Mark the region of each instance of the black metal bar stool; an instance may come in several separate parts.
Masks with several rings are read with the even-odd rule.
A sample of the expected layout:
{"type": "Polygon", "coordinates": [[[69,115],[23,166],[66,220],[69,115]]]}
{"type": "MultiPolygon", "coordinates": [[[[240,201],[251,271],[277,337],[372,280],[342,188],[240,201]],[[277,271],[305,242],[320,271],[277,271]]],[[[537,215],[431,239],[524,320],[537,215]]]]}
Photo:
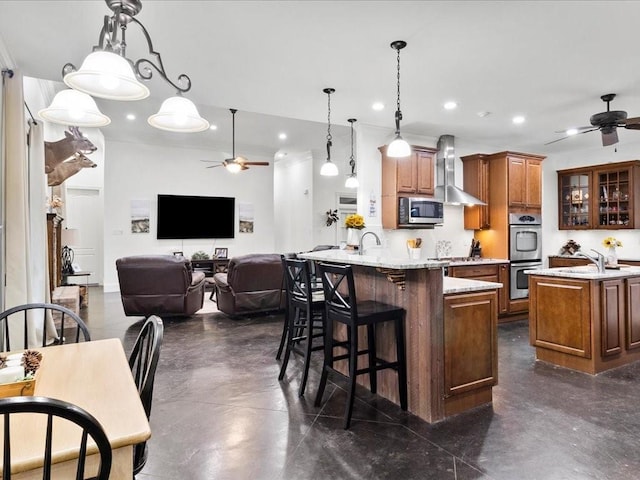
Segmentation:
{"type": "Polygon", "coordinates": [[[322,350],[324,347],[322,341],[324,337],[324,298],[322,290],[315,288],[311,280],[309,262],[305,260],[283,258],[283,263],[287,297],[287,307],[285,317],[285,327],[283,333],[283,339],[286,331],[287,337],[283,360],[278,380],[284,379],[291,352],[297,353],[304,357],[303,373],[299,389],[299,396],[303,396],[306,385],[312,351],[322,350]],[[320,343],[314,344],[315,339],[320,339],[320,343]]]}
{"type": "Polygon", "coordinates": [[[405,309],[395,306],[370,300],[357,302],[353,273],[351,266],[334,265],[319,263],[316,267],[323,284],[325,303],[325,355],[321,378],[315,402],[316,407],[320,405],[329,372],[342,373],[334,370],[333,361],[345,358],[349,358],[349,380],[347,404],[344,415],[344,428],[349,429],[353,408],[357,375],[369,374],[371,392],[375,394],[377,390],[377,371],[389,368],[397,370],[400,404],[402,409],[407,411],[407,383],[404,335],[404,327],[405,309]],[[375,337],[377,323],[393,321],[395,328],[397,358],[393,363],[377,357],[375,337]],[[333,340],[333,321],[347,325],[347,355],[334,356],[333,348],[336,344],[333,340]],[[361,325],[367,327],[367,349],[358,351],[358,329],[361,325]],[[369,366],[358,370],[358,356],[368,354],[369,366]]]}

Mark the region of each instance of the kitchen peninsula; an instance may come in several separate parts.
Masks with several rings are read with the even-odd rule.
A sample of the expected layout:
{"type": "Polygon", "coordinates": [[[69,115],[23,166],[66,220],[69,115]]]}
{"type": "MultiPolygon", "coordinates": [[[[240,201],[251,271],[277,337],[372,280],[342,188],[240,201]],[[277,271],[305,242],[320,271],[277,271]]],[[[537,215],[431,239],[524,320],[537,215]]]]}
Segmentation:
{"type": "MultiPolygon", "coordinates": [[[[358,299],[371,299],[402,307],[406,310],[405,331],[409,411],[429,422],[435,422],[457,413],[492,401],[492,388],[497,382],[497,314],[498,310],[497,289],[502,287],[501,283],[443,277],[443,268],[450,262],[437,260],[398,258],[385,255],[358,255],[339,250],[328,250],[301,254],[300,257],[316,261],[352,265],[358,299]]],[[[396,373],[389,370],[378,372],[378,394],[399,404],[396,373]]],[[[381,325],[378,331],[378,353],[391,359],[395,356],[393,326],[381,325]]],[[[368,379],[360,377],[358,382],[368,386],[368,379]]],[[[367,344],[365,329],[363,342],[367,344]]]]}
{"type": "Polygon", "coordinates": [[[640,266],[622,266],[618,269],[607,269],[601,274],[594,265],[533,270],[529,272],[529,312],[530,343],[536,348],[536,358],[557,365],[593,374],[640,360],[640,266]]]}

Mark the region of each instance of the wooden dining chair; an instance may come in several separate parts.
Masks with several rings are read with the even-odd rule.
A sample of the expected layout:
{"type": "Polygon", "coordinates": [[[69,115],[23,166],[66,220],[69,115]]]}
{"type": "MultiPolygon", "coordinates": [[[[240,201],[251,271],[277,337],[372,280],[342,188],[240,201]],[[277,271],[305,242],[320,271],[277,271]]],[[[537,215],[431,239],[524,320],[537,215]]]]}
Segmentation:
{"type": "MultiPolygon", "coordinates": [[[[146,319],[135,343],[129,358],[129,363],[144,409],[149,420],[151,411],[154,381],[161,348],[163,340],[163,323],[160,317],[153,315],[146,319]]],[[[148,449],[145,441],[134,446],[134,475],[141,471],[147,460],[148,449]]]]}
{"type": "Polygon", "coordinates": [[[112,462],[112,452],[110,443],[100,423],[87,411],[66,401],[45,397],[18,396],[0,399],[0,414],[3,418],[4,423],[3,432],[3,461],[2,480],[8,480],[12,478],[11,469],[11,438],[10,419],[12,415],[25,413],[47,415],[47,421],[46,433],[44,441],[33,437],[32,442],[44,442],[44,447],[42,455],[43,463],[43,480],[50,480],[52,472],[52,448],[54,435],[53,418],[60,418],[74,423],[82,429],[80,439],[78,460],[75,479],[85,479],[84,473],[87,453],[87,445],[88,437],[92,438],[98,449],[100,457],[100,462],[97,475],[93,478],[97,480],[108,480],[110,474],[112,462]]]}
{"type": "Polygon", "coordinates": [[[71,310],[58,304],[46,303],[32,303],[15,306],[0,313],[0,351],[8,351],[35,347],[35,345],[29,345],[30,334],[35,335],[35,331],[41,331],[42,341],[41,347],[60,344],[91,340],[89,331],[83,320],[71,310]],[[17,328],[22,328],[21,341],[16,342],[15,336],[12,345],[10,331],[17,328]],[[50,315],[57,331],[48,333],[54,334],[55,338],[51,343],[51,336],[47,334],[50,315]]]}

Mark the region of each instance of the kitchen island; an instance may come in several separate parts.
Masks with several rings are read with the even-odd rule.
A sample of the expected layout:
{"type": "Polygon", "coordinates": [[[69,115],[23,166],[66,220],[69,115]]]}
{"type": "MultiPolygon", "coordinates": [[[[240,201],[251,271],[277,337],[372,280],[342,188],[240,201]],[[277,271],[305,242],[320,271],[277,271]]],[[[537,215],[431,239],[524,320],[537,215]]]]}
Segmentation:
{"type": "MultiPolygon", "coordinates": [[[[300,257],[316,261],[352,265],[358,299],[376,300],[401,307],[406,310],[405,333],[409,411],[429,422],[435,422],[457,413],[492,401],[492,388],[497,382],[497,289],[502,287],[501,283],[443,277],[443,268],[450,262],[440,260],[397,258],[384,255],[358,255],[339,250],[328,250],[301,254],[300,257]]],[[[395,343],[393,325],[383,325],[378,328],[376,348],[379,354],[390,361],[395,357],[395,343]]],[[[378,371],[378,394],[399,404],[396,372],[389,370],[378,371]]],[[[358,380],[365,388],[370,383],[364,374],[358,380]]],[[[361,334],[363,349],[366,344],[366,328],[361,334]]],[[[336,361],[336,368],[346,372],[346,360],[341,367],[336,361]]]]}
{"type": "Polygon", "coordinates": [[[622,266],[618,269],[607,269],[601,274],[594,265],[542,269],[529,271],[529,316],[530,344],[536,348],[536,358],[557,365],[593,374],[640,360],[640,266],[622,266]]]}

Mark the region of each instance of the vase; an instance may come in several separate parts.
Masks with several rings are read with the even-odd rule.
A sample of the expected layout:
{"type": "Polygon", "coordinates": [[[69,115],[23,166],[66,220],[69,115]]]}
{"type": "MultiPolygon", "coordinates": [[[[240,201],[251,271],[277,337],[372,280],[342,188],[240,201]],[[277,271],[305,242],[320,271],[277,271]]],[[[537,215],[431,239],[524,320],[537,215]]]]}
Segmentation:
{"type": "Polygon", "coordinates": [[[353,247],[358,247],[360,242],[360,231],[359,229],[351,228],[347,228],[347,245],[353,247]]]}
{"type": "Polygon", "coordinates": [[[607,266],[616,267],[618,266],[618,259],[615,245],[611,247],[608,247],[606,256],[605,263],[607,266]]]}

